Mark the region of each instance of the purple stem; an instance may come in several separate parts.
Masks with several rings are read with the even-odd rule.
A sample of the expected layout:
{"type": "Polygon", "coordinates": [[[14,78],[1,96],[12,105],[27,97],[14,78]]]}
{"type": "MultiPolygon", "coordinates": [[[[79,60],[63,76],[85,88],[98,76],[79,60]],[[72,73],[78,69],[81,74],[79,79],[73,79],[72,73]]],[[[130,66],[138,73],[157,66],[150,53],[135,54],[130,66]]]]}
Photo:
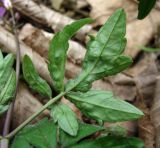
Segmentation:
{"type": "Polygon", "coordinates": [[[5,8],[0,6],[0,19],[3,17],[6,11],[6,9],[5,8]]]}

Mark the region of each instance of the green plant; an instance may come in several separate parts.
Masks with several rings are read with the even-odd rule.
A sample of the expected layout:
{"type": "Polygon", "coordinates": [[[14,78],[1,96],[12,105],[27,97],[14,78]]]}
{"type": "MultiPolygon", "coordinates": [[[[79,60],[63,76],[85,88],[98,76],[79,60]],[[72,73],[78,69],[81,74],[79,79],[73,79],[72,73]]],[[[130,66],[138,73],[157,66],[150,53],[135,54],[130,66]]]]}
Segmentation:
{"type": "Polygon", "coordinates": [[[7,55],[4,59],[2,54],[0,50],[0,116],[6,111],[8,110],[9,105],[8,105],[11,100],[14,96],[16,83],[16,75],[14,69],[12,68],[14,61],[14,56],[11,54],[7,55]]]}
{"type": "Polygon", "coordinates": [[[150,12],[155,5],[156,4],[156,0],[139,0],[138,11],[138,19],[144,19],[150,12]]]}
{"type": "Polygon", "coordinates": [[[139,119],[143,114],[141,111],[132,105],[115,96],[110,91],[94,90],[91,89],[93,82],[104,77],[114,75],[126,69],[132,64],[132,60],[130,57],[123,55],[126,43],[125,32],[126,34],[126,17],[125,12],[121,9],[119,9],[111,16],[98,33],[96,37],[90,36],[90,40],[87,46],[87,51],[83,61],[82,72],[73,79],[69,80],[66,84],[64,83],[65,67],[67,52],[69,46],[68,41],[81,27],[93,21],[89,18],[80,20],[68,25],[60,32],[56,34],[51,42],[48,59],[49,59],[48,68],[53,81],[53,85],[52,88],[38,75],[30,58],[26,54],[23,60],[23,74],[26,81],[33,90],[48,98],[49,100],[45,105],[23,123],[4,138],[10,139],[15,136],[11,146],[13,148],[54,148],[58,147],[69,148],[80,148],[82,147],[87,148],[91,147],[99,148],[108,147],[112,148],[117,147],[122,147],[126,148],[131,147],[140,148],[144,147],[142,141],[136,138],[128,138],[124,135],[122,136],[120,128],[105,128],[99,125],[91,125],[83,123],[77,119],[75,114],[70,107],[60,102],[61,98],[64,97],[76,105],[84,115],[89,118],[94,119],[97,123],[102,125],[104,121],[111,122],[115,122],[139,119]],[[42,112],[48,108],[51,114],[51,119],[44,119],[36,124],[25,126],[29,123],[42,112]],[[95,139],[87,137],[99,131],[101,134],[95,139]],[[58,94],[56,97],[52,98],[52,89],[56,90],[58,94]]]}

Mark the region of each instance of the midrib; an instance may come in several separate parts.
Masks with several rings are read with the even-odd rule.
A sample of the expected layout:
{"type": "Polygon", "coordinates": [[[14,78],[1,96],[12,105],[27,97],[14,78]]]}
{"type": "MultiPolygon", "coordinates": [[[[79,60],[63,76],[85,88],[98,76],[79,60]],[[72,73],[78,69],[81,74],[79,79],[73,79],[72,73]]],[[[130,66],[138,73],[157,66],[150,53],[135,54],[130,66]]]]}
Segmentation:
{"type": "Polygon", "coordinates": [[[135,114],[137,113],[122,111],[124,110],[120,110],[113,108],[112,108],[108,106],[106,107],[102,105],[102,106],[98,104],[96,104],[92,101],[93,102],[83,101],[83,99],[73,99],[76,100],[78,102],[80,102],[85,103],[83,102],[94,105],[95,106],[100,107],[106,109],[107,108],[112,110],[126,113],[135,114]]]}

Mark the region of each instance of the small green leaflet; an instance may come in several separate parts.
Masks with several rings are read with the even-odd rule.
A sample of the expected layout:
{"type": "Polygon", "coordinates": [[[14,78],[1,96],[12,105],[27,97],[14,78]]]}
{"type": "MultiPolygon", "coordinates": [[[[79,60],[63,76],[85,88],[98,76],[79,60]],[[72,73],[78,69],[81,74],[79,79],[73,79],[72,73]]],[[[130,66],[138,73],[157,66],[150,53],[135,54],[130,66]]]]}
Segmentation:
{"type": "Polygon", "coordinates": [[[128,138],[124,137],[119,137],[105,136],[107,137],[102,137],[94,140],[86,141],[82,142],[71,147],[69,148],[144,148],[144,144],[143,143],[140,139],[132,137],[128,138]]]}
{"type": "Polygon", "coordinates": [[[77,120],[76,115],[67,105],[63,104],[57,104],[59,105],[54,105],[52,108],[51,112],[51,116],[52,116],[55,122],[58,122],[58,124],[60,127],[62,129],[67,133],[70,135],[75,136],[77,135],[78,128],[78,124],[77,120]]]}
{"type": "Polygon", "coordinates": [[[49,121],[48,119],[44,119],[38,122],[38,123],[34,125],[30,125],[26,127],[17,135],[16,136],[12,144],[11,148],[56,148],[57,143],[57,128],[53,121],[49,121]]]}
{"type": "Polygon", "coordinates": [[[156,2],[156,0],[139,0],[138,11],[138,19],[144,19],[150,12],[154,6],[156,2]]]}
{"type": "Polygon", "coordinates": [[[14,56],[12,54],[8,54],[4,59],[3,56],[0,50],[0,115],[4,113],[8,108],[8,104],[9,102],[14,96],[15,91],[16,87],[16,77],[15,72],[12,67],[14,62],[14,56]]]}
{"type": "Polygon", "coordinates": [[[126,17],[125,12],[121,9],[119,9],[111,16],[100,30],[95,38],[91,36],[91,39],[87,46],[87,52],[84,59],[83,64],[82,72],[75,78],[69,81],[66,86],[66,91],[72,90],[77,91],[85,92],[89,90],[91,88],[92,84],[95,80],[101,79],[106,76],[115,75],[115,74],[120,72],[127,68],[131,65],[132,61],[133,60],[129,57],[122,55],[123,52],[125,48],[126,42],[125,36],[126,30],[126,17]]]}
{"type": "Polygon", "coordinates": [[[102,121],[115,122],[131,120],[137,119],[144,115],[143,114],[139,109],[138,109],[132,105],[122,100],[115,97],[114,97],[112,93],[108,91],[95,90],[91,90],[86,93],[76,92],[70,92],[67,94],[67,98],[71,101],[79,108],[82,113],[88,117],[89,117],[98,121],[102,121]]]}
{"type": "Polygon", "coordinates": [[[102,131],[106,128],[99,126],[93,125],[80,122],[79,123],[79,129],[77,134],[78,135],[74,137],[69,135],[63,131],[61,129],[60,132],[60,143],[63,148],[67,148],[68,146],[68,148],[72,145],[75,144],[85,138],[99,131],[102,131]]]}
{"type": "Polygon", "coordinates": [[[46,96],[50,98],[51,98],[52,94],[51,88],[50,87],[45,80],[40,77],[37,72],[29,56],[27,55],[25,55],[23,59],[22,65],[23,71],[23,75],[26,81],[32,89],[38,92],[44,96],[46,96]]]}
{"type": "Polygon", "coordinates": [[[67,52],[69,45],[68,41],[80,28],[86,24],[91,23],[92,21],[92,19],[86,18],[72,23],[72,24],[65,26],[63,30],[62,31],[57,33],[52,40],[51,43],[49,51],[48,60],[49,58],[49,63],[48,68],[50,72],[51,77],[52,77],[55,89],[56,90],[59,92],[65,91],[64,90],[64,83],[65,65],[67,56],[67,52]]]}

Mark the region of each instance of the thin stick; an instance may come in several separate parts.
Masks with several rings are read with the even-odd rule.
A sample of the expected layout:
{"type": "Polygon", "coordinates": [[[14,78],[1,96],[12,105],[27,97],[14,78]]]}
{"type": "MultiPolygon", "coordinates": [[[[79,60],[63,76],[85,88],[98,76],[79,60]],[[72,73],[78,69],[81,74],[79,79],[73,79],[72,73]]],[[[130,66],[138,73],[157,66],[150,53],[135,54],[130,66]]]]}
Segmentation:
{"type": "MultiPolygon", "coordinates": [[[[20,65],[20,45],[19,41],[18,36],[16,25],[16,22],[13,10],[14,9],[10,8],[10,12],[12,17],[12,24],[15,40],[17,49],[16,64],[16,88],[14,96],[14,99],[10,105],[10,106],[7,113],[5,122],[3,130],[3,136],[5,136],[9,133],[10,127],[12,116],[12,114],[13,110],[16,97],[17,93],[18,85],[19,81],[20,65]]],[[[8,142],[1,142],[1,147],[4,148],[8,148],[8,142]]]]}

